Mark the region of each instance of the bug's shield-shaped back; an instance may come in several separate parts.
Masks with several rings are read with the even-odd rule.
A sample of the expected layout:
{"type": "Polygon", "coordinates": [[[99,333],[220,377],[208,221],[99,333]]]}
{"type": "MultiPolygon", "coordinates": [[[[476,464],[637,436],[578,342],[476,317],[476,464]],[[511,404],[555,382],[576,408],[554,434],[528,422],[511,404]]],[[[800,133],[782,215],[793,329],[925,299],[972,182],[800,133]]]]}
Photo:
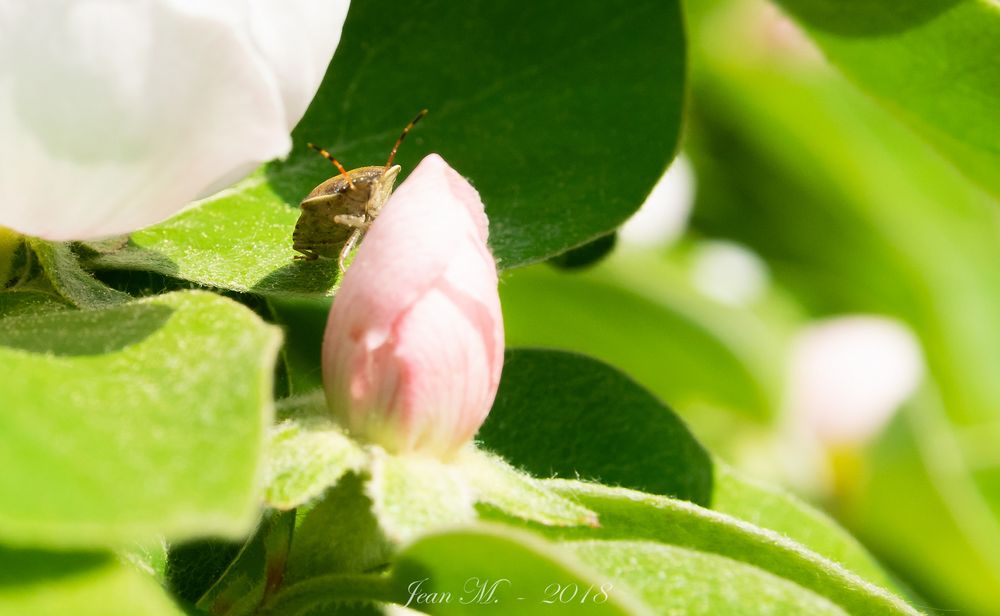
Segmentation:
{"type": "Polygon", "coordinates": [[[395,166],[387,170],[380,166],[370,166],[349,171],[353,188],[343,175],[333,177],[316,187],[300,204],[301,212],[293,233],[293,248],[311,260],[318,257],[337,258],[345,244],[358,227],[336,222],[336,216],[349,216],[364,221],[365,226],[360,227],[362,231],[378,213],[391,193],[401,167],[395,166]]]}

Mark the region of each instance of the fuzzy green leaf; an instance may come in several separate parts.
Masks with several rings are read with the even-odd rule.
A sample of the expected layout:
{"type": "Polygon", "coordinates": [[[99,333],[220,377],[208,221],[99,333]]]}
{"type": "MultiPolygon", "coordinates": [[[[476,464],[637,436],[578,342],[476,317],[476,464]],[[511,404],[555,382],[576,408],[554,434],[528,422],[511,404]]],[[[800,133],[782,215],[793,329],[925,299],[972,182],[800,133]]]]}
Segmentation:
{"type": "Polygon", "coordinates": [[[463,453],[458,463],[476,495],[477,502],[495,507],[511,515],[547,525],[582,525],[597,526],[597,515],[572,501],[549,490],[539,481],[516,470],[500,458],[478,450],[470,450],[463,453]]]}
{"type": "Polygon", "coordinates": [[[23,252],[24,241],[22,236],[4,227],[0,227],[0,289],[6,287],[12,280],[17,272],[17,270],[15,262],[19,253],[23,252]]]}
{"type": "Polygon", "coordinates": [[[270,436],[269,461],[266,482],[266,501],[271,506],[283,510],[297,507],[318,497],[323,491],[332,486],[346,473],[358,469],[365,459],[363,450],[328,418],[312,418],[303,420],[286,420],[274,427],[270,436]]]}
{"type": "Polygon", "coordinates": [[[366,478],[356,473],[348,473],[320,499],[306,511],[300,510],[285,579],[290,584],[307,581],[318,576],[362,573],[383,567],[388,563],[395,546],[385,535],[373,511],[373,503],[367,493],[366,478]]]}
{"type": "Polygon", "coordinates": [[[706,452],[672,411],[632,381],[609,366],[583,356],[556,351],[514,350],[507,352],[500,388],[493,409],[477,436],[485,448],[499,454],[508,461],[538,477],[578,477],[672,496],[704,504],[709,501],[712,487],[712,462],[706,452]]]}
{"type": "Polygon", "coordinates": [[[563,495],[572,497],[598,514],[601,524],[599,529],[587,529],[531,526],[547,536],[564,540],[581,540],[652,541],[721,556],[747,564],[782,578],[826,599],[850,614],[900,614],[913,615],[919,613],[892,593],[866,580],[854,572],[779,533],[756,526],[745,521],[686,502],[622,489],[564,480],[548,480],[549,485],[563,495]]]}
{"type": "Polygon", "coordinates": [[[473,529],[449,531],[424,536],[402,552],[392,574],[396,601],[405,605],[412,597],[411,606],[431,614],[468,614],[482,610],[494,613],[586,615],[635,615],[659,613],[645,607],[632,596],[626,588],[612,587],[602,594],[600,586],[609,584],[609,579],[583,566],[565,550],[531,535],[505,527],[483,526],[473,529]],[[572,602],[562,603],[551,596],[552,585],[593,590],[586,600],[576,596],[572,602]],[[444,593],[449,593],[452,599],[444,601],[444,593]]]}
{"type": "Polygon", "coordinates": [[[0,291],[0,318],[24,315],[54,312],[68,308],[70,306],[54,294],[38,291],[31,291],[14,290],[10,291],[0,291]]]}
{"type": "Polygon", "coordinates": [[[366,486],[366,492],[373,503],[372,510],[385,536],[391,541],[398,543],[405,542],[426,531],[445,526],[469,522],[475,519],[474,493],[458,466],[419,456],[390,455],[377,448],[373,452],[371,476],[366,486]]]}
{"type": "Polygon", "coordinates": [[[564,547],[573,551],[583,562],[600,570],[619,583],[625,583],[660,614],[682,614],[686,616],[715,616],[721,614],[739,614],[743,616],[772,616],[776,614],[844,615],[851,614],[825,598],[787,580],[752,566],[711,553],[651,542],[633,541],[581,541],[565,543],[564,547]]]}
{"type": "Polygon", "coordinates": [[[182,612],[152,578],[132,569],[105,553],[58,553],[0,547],[0,616],[118,616],[182,616],[182,612]]]}
{"type": "Polygon", "coordinates": [[[308,299],[271,298],[266,300],[274,322],[282,327],[285,337],[282,353],[288,385],[289,394],[296,396],[319,390],[323,388],[321,362],[322,344],[331,304],[330,298],[308,299]]]}
{"type": "Polygon", "coordinates": [[[130,300],[128,295],[110,288],[97,280],[82,268],[76,256],[67,244],[46,242],[41,240],[31,240],[30,245],[53,288],[68,301],[81,308],[94,308],[119,304],[130,300]]]}
{"type": "Polygon", "coordinates": [[[783,535],[799,543],[827,559],[840,564],[872,583],[894,591],[895,584],[867,550],[852,536],[824,513],[807,505],[784,491],[743,477],[724,464],[716,463],[715,486],[711,509],[783,535]]]}
{"type": "Polygon", "coordinates": [[[264,431],[271,418],[272,369],[280,335],[243,306],[210,293],[179,292],[108,308],[7,318],[0,321],[0,361],[5,373],[0,385],[0,430],[4,444],[0,451],[0,538],[16,544],[55,546],[123,545],[164,535],[172,539],[210,533],[236,538],[252,528],[258,505],[264,431]]]}

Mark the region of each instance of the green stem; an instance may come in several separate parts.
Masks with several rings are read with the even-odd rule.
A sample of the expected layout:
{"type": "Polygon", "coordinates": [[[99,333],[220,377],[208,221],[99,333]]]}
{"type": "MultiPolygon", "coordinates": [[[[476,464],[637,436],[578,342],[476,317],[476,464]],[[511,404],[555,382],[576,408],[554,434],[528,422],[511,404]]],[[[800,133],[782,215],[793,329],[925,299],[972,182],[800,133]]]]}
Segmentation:
{"type": "Polygon", "coordinates": [[[259,616],[296,616],[317,605],[344,602],[391,602],[395,599],[389,577],[385,575],[360,575],[325,575],[294,584],[283,589],[261,607],[258,612],[259,616]]]}

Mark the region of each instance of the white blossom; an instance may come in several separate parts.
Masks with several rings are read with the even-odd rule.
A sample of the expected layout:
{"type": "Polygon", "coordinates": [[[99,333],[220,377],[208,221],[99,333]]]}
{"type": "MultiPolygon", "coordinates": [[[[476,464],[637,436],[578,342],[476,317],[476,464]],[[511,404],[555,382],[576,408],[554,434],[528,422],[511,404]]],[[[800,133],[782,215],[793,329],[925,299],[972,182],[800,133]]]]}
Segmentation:
{"type": "Polygon", "coordinates": [[[263,162],[288,154],[291,132],[316,92],[338,42],[349,0],[47,0],[43,2],[0,0],[0,224],[25,234],[54,240],[89,239],[126,233],[167,218],[192,202],[241,178],[263,162]]]}
{"type": "Polygon", "coordinates": [[[914,335],[904,324],[892,319],[874,316],[861,315],[834,318],[809,326],[798,335],[792,349],[787,404],[792,421],[827,445],[855,445],[864,443],[877,435],[904,402],[913,395],[922,380],[924,364],[920,346],[914,335]]]}

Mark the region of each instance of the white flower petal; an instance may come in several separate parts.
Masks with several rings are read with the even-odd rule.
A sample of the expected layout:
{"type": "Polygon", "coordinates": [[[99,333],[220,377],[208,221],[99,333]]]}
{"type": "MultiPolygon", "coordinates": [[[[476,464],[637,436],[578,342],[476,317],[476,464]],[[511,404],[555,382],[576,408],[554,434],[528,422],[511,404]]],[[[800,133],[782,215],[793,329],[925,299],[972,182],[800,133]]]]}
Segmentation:
{"type": "Polygon", "coordinates": [[[0,0],[0,183],[0,224],[27,234],[58,240],[95,238],[129,232],[167,218],[195,198],[236,179],[263,162],[286,154],[290,146],[289,129],[298,119],[322,78],[322,70],[336,45],[347,2],[297,2],[285,11],[283,22],[269,29],[260,23],[264,14],[275,12],[270,3],[229,0],[54,0],[38,4],[0,0]],[[329,20],[323,42],[308,41],[317,35],[318,11],[329,20]],[[277,71],[290,65],[297,53],[306,68],[286,75],[277,71]],[[302,32],[292,32],[295,20],[302,24],[302,32]]]}
{"type": "Polygon", "coordinates": [[[346,0],[327,1],[305,0],[258,0],[251,3],[251,30],[258,49],[270,66],[272,74],[282,76],[279,81],[288,128],[292,129],[304,113],[326,71],[330,59],[339,42],[341,31],[349,6],[346,0]]]}

